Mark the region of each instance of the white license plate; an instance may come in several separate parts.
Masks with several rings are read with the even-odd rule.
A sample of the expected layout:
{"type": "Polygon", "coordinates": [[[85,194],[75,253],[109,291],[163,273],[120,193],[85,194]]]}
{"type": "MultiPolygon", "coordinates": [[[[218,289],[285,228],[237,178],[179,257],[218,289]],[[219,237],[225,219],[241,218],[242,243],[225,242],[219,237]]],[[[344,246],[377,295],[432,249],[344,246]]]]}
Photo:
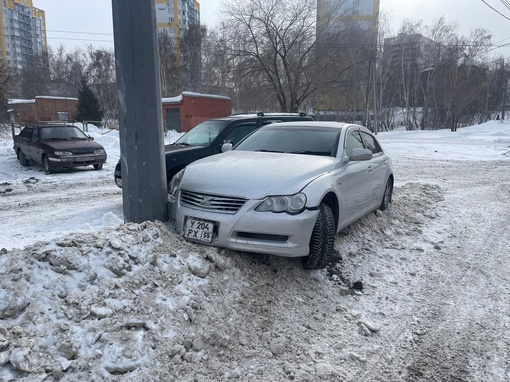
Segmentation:
{"type": "Polygon", "coordinates": [[[185,224],[183,233],[184,237],[192,240],[196,240],[204,242],[211,242],[213,237],[214,223],[210,221],[199,220],[192,217],[187,216],[185,220],[185,224]]]}

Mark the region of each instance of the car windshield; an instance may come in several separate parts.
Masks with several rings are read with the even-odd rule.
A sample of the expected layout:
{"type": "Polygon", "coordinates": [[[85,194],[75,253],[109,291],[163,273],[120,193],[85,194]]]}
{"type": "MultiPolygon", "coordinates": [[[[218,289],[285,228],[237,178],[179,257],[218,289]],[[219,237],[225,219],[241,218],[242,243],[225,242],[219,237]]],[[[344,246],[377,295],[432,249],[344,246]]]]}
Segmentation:
{"type": "Polygon", "coordinates": [[[340,130],[335,128],[311,127],[283,127],[275,125],[276,126],[267,126],[258,130],[237,145],[234,150],[251,151],[274,152],[327,156],[336,157],[337,145],[339,138],[340,130]]]}
{"type": "Polygon", "coordinates": [[[88,139],[88,136],[83,133],[80,129],[74,126],[57,126],[53,127],[45,127],[41,129],[41,140],[75,140],[88,139]]]}
{"type": "Polygon", "coordinates": [[[204,146],[210,144],[226,126],[229,123],[226,121],[206,121],[199,124],[192,129],[177,140],[173,145],[198,146],[204,146]]]}

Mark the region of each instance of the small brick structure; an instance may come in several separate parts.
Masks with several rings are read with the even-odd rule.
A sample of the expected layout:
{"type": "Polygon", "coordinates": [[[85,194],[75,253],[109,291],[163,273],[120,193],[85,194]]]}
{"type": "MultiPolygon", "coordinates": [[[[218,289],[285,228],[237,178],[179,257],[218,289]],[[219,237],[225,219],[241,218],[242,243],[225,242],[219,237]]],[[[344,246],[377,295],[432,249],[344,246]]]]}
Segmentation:
{"type": "Polygon", "coordinates": [[[174,130],[178,132],[186,132],[199,123],[209,119],[225,117],[232,115],[232,102],[230,97],[217,95],[189,92],[185,91],[180,96],[162,99],[163,123],[165,131],[174,130]]]}
{"type": "Polygon", "coordinates": [[[26,124],[38,121],[73,121],[76,113],[76,109],[78,102],[78,98],[43,96],[36,96],[35,99],[12,99],[8,100],[10,121],[16,124],[26,124]]]}
{"type": "MultiPolygon", "coordinates": [[[[180,96],[168,98],[162,98],[162,112],[163,124],[165,131],[174,130],[178,132],[186,132],[204,120],[229,116],[232,114],[232,102],[230,97],[190,92],[183,92],[180,96]]],[[[20,125],[41,121],[74,121],[78,98],[38,96],[33,99],[12,99],[8,100],[10,121],[20,125]]]]}

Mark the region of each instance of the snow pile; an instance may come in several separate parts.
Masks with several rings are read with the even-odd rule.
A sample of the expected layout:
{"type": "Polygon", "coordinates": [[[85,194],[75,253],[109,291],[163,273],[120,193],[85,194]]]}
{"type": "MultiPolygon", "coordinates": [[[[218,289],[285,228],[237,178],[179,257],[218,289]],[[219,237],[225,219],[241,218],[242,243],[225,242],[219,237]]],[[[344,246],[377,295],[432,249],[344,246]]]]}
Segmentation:
{"type": "MultiPolygon", "coordinates": [[[[263,255],[243,254],[190,244],[159,223],[125,224],[99,233],[70,235],[47,243],[37,243],[20,250],[4,251],[0,257],[0,350],[1,380],[17,380],[25,376],[31,380],[138,380],[156,379],[168,381],[196,380],[213,381],[234,379],[251,380],[313,380],[317,373],[327,380],[342,380],[352,372],[330,365],[330,361],[322,359],[332,344],[322,343],[314,337],[323,331],[335,333],[338,324],[360,340],[379,331],[381,326],[354,309],[357,293],[349,288],[356,280],[350,280],[347,272],[358,273],[355,256],[376,253],[380,242],[398,246],[399,238],[417,235],[416,230],[429,219],[423,215],[425,208],[441,200],[439,189],[412,184],[396,190],[395,203],[390,213],[372,214],[350,227],[337,241],[337,246],[347,257],[344,263],[332,264],[328,270],[309,272],[302,270],[298,259],[286,259],[263,255]]],[[[336,344],[337,351],[352,361],[362,357],[344,349],[350,347],[336,344]]],[[[375,270],[372,277],[382,277],[375,270]]]]}

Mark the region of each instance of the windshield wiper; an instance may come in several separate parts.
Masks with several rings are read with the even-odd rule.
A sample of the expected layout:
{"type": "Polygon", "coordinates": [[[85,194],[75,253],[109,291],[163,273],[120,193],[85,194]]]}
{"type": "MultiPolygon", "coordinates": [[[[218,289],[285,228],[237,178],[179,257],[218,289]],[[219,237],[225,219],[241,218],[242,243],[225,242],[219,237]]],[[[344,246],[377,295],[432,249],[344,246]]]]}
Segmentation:
{"type": "Polygon", "coordinates": [[[269,150],[261,149],[257,149],[259,150],[253,150],[256,152],[268,152],[279,153],[283,153],[283,151],[269,150]]]}
{"type": "Polygon", "coordinates": [[[331,152],[327,151],[312,151],[304,150],[301,150],[297,151],[289,152],[292,154],[300,154],[313,155],[326,156],[330,156],[331,154],[331,152]]]}
{"type": "Polygon", "coordinates": [[[172,143],[171,145],[180,146],[180,145],[185,146],[192,146],[191,144],[183,142],[174,142],[176,143],[172,143]]]}

